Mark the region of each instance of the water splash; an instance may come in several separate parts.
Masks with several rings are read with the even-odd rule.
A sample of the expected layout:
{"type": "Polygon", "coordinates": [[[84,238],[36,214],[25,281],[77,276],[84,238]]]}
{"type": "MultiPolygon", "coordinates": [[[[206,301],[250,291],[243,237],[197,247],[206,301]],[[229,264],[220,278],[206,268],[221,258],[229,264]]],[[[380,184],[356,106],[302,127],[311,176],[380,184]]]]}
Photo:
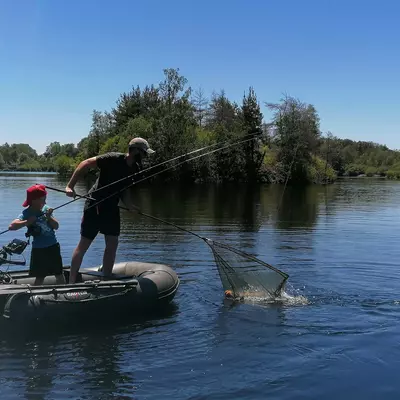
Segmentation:
{"type": "Polygon", "coordinates": [[[282,290],[279,296],[271,296],[271,294],[262,290],[258,288],[249,287],[248,290],[242,292],[238,294],[234,297],[232,291],[228,290],[225,291],[225,297],[233,301],[245,303],[250,304],[264,305],[269,304],[281,304],[287,306],[295,306],[306,305],[311,304],[307,297],[299,293],[299,291],[295,289],[291,286],[291,293],[285,290],[282,290]]]}

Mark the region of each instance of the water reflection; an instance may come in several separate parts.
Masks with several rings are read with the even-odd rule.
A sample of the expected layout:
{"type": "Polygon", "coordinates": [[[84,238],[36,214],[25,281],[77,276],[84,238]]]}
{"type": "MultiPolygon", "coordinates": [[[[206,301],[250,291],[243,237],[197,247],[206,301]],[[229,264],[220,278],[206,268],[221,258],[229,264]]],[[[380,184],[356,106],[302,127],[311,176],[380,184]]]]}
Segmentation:
{"type": "Polygon", "coordinates": [[[302,228],[310,228],[314,227],[317,221],[319,194],[321,193],[322,187],[315,186],[299,187],[292,187],[288,186],[284,192],[280,193],[281,200],[278,204],[276,224],[274,225],[279,229],[302,228]]]}
{"type": "MultiPolygon", "coordinates": [[[[328,393],[327,399],[336,399],[338,392],[352,388],[361,396],[371,397],[371,388],[362,385],[360,377],[376,379],[374,398],[383,398],[387,388],[393,388],[396,358],[386,356],[398,347],[399,282],[398,253],[400,184],[388,181],[347,180],[328,186],[286,189],[281,201],[284,186],[266,185],[251,189],[243,185],[139,185],[134,188],[135,203],[145,212],[176,223],[195,232],[252,252],[258,257],[290,274],[289,284],[311,301],[308,306],[243,304],[231,308],[223,306],[223,294],[211,252],[203,242],[168,226],[133,214],[123,213],[121,243],[118,254],[121,259],[129,259],[132,253],[158,261],[170,261],[182,278],[182,283],[174,303],[180,311],[148,321],[124,321],[119,324],[106,323],[78,329],[75,320],[68,329],[51,332],[42,331],[17,343],[15,336],[24,333],[15,329],[6,340],[0,340],[0,377],[3,398],[57,399],[74,398],[158,398],[264,398],[270,394],[289,398],[294,389],[300,398],[320,398],[322,393],[328,393]],[[328,377],[340,384],[327,390],[328,377]],[[381,373],[383,353],[387,369],[381,373]]],[[[64,189],[66,182],[54,177],[6,179],[0,178],[0,200],[4,225],[21,209],[25,188],[38,180],[64,189]]],[[[56,212],[61,224],[59,238],[69,258],[78,238],[83,202],[78,201],[56,212]]],[[[98,263],[105,245],[101,235],[86,256],[88,265],[98,263]]],[[[51,193],[51,204],[58,205],[68,200],[63,193],[51,193]]],[[[91,186],[78,182],[79,193],[85,193],[91,186]]]]}
{"type": "MultiPolygon", "coordinates": [[[[82,389],[77,391],[81,393],[87,392],[93,397],[100,398],[103,393],[109,393],[110,397],[116,394],[122,395],[125,392],[132,393],[135,389],[136,384],[134,375],[132,372],[128,374],[123,371],[125,356],[119,342],[122,338],[112,334],[104,335],[100,334],[89,337],[85,337],[76,344],[76,359],[81,360],[80,367],[78,371],[81,377],[77,383],[82,389]]],[[[135,341],[131,340],[129,347],[129,351],[134,354],[135,341]]]]}
{"type": "Polygon", "coordinates": [[[148,331],[175,324],[179,313],[178,305],[172,302],[168,307],[134,318],[105,319],[102,323],[94,324],[82,321],[78,321],[60,326],[36,325],[24,330],[15,328],[6,330],[2,326],[0,347],[1,355],[0,379],[3,383],[2,394],[7,398],[16,393],[21,397],[29,399],[44,399],[50,397],[54,398],[51,393],[64,393],[68,389],[72,398],[88,398],[107,399],[116,395],[119,399],[132,398],[139,384],[135,375],[135,366],[141,362],[135,356],[141,346],[153,338],[141,335],[148,331]]]}
{"type": "Polygon", "coordinates": [[[55,376],[52,374],[47,374],[46,371],[51,370],[56,370],[57,368],[56,361],[54,357],[54,352],[56,343],[37,342],[35,343],[27,343],[27,364],[24,373],[26,378],[24,381],[26,382],[25,389],[25,399],[45,399],[52,389],[55,376]]]}

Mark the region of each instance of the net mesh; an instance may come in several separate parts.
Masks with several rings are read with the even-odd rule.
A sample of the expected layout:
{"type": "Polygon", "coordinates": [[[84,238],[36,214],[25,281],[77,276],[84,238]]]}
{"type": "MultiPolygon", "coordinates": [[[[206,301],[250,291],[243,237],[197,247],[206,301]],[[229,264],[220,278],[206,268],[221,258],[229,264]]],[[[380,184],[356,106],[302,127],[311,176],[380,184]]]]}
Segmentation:
{"type": "Polygon", "coordinates": [[[224,290],[230,291],[235,298],[247,297],[274,298],[280,295],[285,283],[289,276],[285,273],[247,253],[233,248],[227,245],[206,239],[206,243],[211,247],[224,290]]]}

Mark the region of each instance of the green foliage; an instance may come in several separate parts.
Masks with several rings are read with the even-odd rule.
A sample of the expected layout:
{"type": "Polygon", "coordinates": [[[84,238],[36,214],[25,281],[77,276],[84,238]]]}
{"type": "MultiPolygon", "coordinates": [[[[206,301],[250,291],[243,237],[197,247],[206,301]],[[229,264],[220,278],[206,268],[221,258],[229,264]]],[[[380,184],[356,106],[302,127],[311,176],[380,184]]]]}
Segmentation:
{"type": "Polygon", "coordinates": [[[219,93],[213,92],[209,101],[201,88],[193,93],[186,78],[181,75],[178,69],[164,69],[164,77],[158,85],[137,86],[119,96],[114,107],[109,111],[93,110],[91,126],[87,136],[81,139],[77,145],[70,143],[51,142],[41,156],[27,144],[0,145],[0,168],[39,171],[56,171],[61,174],[70,174],[82,160],[107,152],[127,152],[129,141],[134,137],[144,137],[157,152],[146,160],[147,166],[157,164],[200,148],[227,141],[238,141],[251,133],[258,135],[256,139],[192,161],[161,175],[163,181],[175,179],[190,182],[215,181],[235,181],[279,183],[332,183],[338,175],[356,176],[364,174],[368,176],[380,175],[393,179],[400,178],[400,153],[371,142],[358,142],[346,139],[339,139],[329,132],[324,137],[320,131],[319,115],[313,105],[304,103],[294,97],[286,96],[277,103],[265,103],[273,113],[272,120],[265,123],[255,91],[251,86],[243,96],[241,104],[231,101],[222,89],[219,93]]]}
{"type": "Polygon", "coordinates": [[[288,182],[310,182],[308,166],[312,164],[312,157],[315,152],[320,138],[319,123],[319,117],[314,107],[301,102],[296,98],[285,96],[279,104],[267,103],[268,108],[274,111],[274,114],[272,123],[275,130],[275,135],[273,141],[277,147],[277,160],[281,165],[281,169],[286,171],[284,175],[288,176],[288,182]]]}
{"type": "Polygon", "coordinates": [[[59,174],[64,175],[71,173],[72,173],[75,167],[75,163],[73,159],[72,159],[66,155],[59,155],[54,161],[56,169],[59,174]]]}
{"type": "Polygon", "coordinates": [[[320,157],[326,160],[334,169],[339,176],[354,176],[365,175],[370,177],[375,175],[391,177],[392,178],[396,175],[393,168],[396,163],[400,163],[400,152],[391,150],[386,146],[377,144],[372,142],[358,141],[353,141],[346,139],[340,139],[328,133],[327,137],[321,138],[318,153],[320,157]],[[390,176],[387,172],[391,171],[390,176]]]}
{"type": "Polygon", "coordinates": [[[39,161],[30,159],[31,160],[28,160],[19,166],[19,170],[24,171],[41,171],[42,169],[42,167],[39,161]]]}
{"type": "Polygon", "coordinates": [[[307,169],[307,173],[308,181],[314,183],[330,183],[336,180],[336,174],[332,167],[330,166],[323,160],[317,156],[312,156],[312,162],[308,165],[307,169]]]}
{"type": "MultiPolygon", "coordinates": [[[[250,86],[248,95],[243,97],[242,110],[242,120],[243,130],[245,134],[253,134],[262,135],[262,122],[263,118],[257,98],[253,88],[250,86]]],[[[243,144],[243,156],[245,165],[245,169],[247,177],[247,181],[252,182],[257,180],[261,163],[263,158],[263,154],[260,150],[260,146],[262,145],[261,140],[252,140],[243,144]]]]}

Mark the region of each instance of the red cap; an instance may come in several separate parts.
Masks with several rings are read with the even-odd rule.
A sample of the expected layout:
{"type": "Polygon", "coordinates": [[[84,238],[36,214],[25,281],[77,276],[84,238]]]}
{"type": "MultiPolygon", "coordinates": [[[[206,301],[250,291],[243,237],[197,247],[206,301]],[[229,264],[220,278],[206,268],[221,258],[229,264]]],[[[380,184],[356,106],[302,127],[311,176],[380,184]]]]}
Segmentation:
{"type": "Polygon", "coordinates": [[[27,189],[27,197],[25,201],[22,206],[26,207],[30,205],[32,200],[38,199],[47,195],[47,191],[46,190],[45,185],[37,184],[32,186],[27,189]]]}

